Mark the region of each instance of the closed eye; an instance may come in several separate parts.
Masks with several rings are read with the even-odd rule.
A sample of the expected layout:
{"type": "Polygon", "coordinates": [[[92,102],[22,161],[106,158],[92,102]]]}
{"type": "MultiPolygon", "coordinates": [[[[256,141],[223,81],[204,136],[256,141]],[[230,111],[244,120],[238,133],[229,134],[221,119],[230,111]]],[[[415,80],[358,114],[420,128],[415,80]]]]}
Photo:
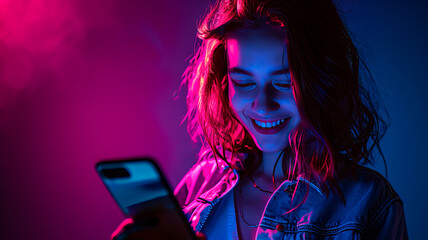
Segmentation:
{"type": "Polygon", "coordinates": [[[275,82],[277,83],[272,84],[276,87],[275,88],[281,91],[287,91],[291,90],[291,85],[293,84],[289,83],[275,82]]]}
{"type": "Polygon", "coordinates": [[[255,83],[249,82],[238,82],[234,80],[232,80],[232,82],[234,85],[235,86],[241,88],[249,88],[256,85],[255,83]]]}
{"type": "Polygon", "coordinates": [[[279,87],[286,88],[290,88],[291,86],[291,84],[289,83],[275,83],[274,85],[279,87]]]}
{"type": "Polygon", "coordinates": [[[292,87],[291,79],[291,75],[289,71],[288,70],[283,74],[284,76],[284,78],[275,80],[274,79],[273,84],[277,89],[282,90],[290,90],[292,87]]]}

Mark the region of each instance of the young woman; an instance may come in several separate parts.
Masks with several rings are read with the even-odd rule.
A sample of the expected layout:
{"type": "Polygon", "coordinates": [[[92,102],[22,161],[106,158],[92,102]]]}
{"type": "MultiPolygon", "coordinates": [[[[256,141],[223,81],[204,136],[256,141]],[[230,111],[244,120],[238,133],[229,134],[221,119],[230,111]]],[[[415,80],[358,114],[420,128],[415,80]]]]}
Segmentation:
{"type": "MultiPolygon", "coordinates": [[[[184,75],[184,82],[188,87],[188,119],[189,132],[193,139],[202,139],[203,145],[198,163],[186,174],[174,192],[195,231],[204,233],[208,240],[219,239],[408,239],[402,201],[387,180],[378,173],[361,165],[373,162],[373,150],[377,148],[383,157],[378,143],[386,131],[386,124],[379,114],[369,91],[374,84],[369,74],[362,74],[361,59],[333,3],[329,0],[220,0],[211,9],[199,26],[198,37],[203,40],[184,75]]],[[[127,219],[113,235],[120,237],[133,222],[127,219]]]]}

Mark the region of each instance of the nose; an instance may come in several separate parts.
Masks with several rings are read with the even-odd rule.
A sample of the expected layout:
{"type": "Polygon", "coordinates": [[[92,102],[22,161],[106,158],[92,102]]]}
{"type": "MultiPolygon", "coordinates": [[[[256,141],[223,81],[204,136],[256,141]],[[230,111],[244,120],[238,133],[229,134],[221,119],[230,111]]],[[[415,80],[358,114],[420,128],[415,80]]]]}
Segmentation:
{"type": "Polygon", "coordinates": [[[254,112],[255,112],[261,116],[267,115],[270,112],[277,110],[280,106],[278,102],[274,99],[274,90],[268,87],[263,87],[265,88],[261,88],[253,100],[252,104],[252,108],[254,112]]]}

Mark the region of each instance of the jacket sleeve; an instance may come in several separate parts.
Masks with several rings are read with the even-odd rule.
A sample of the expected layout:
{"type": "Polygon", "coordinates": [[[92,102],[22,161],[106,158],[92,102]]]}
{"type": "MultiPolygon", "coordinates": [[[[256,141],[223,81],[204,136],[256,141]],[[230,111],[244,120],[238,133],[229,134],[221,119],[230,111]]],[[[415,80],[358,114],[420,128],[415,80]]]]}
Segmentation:
{"type": "Polygon", "coordinates": [[[196,165],[194,165],[185,175],[180,181],[177,185],[174,190],[174,194],[181,208],[182,207],[183,208],[186,204],[186,200],[188,200],[189,192],[190,185],[192,181],[192,177],[194,178],[197,173],[195,175],[195,169],[196,165]]]}
{"type": "Polygon", "coordinates": [[[379,216],[375,219],[373,225],[369,226],[369,230],[367,233],[367,239],[377,239],[400,240],[408,240],[408,235],[402,201],[400,200],[395,200],[379,214],[379,216]]]}

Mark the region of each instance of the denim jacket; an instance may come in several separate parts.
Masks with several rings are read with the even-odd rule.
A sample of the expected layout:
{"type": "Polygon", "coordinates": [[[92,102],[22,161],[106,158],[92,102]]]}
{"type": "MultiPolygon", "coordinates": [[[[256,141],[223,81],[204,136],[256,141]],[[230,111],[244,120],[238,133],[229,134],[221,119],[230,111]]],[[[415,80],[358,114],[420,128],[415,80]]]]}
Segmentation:
{"type": "MultiPolygon", "coordinates": [[[[325,195],[314,181],[300,177],[294,181],[284,181],[272,195],[266,206],[258,227],[256,240],[265,239],[408,239],[407,230],[402,201],[390,184],[385,178],[375,171],[359,165],[356,170],[356,178],[345,178],[338,182],[346,201],[346,205],[334,194],[325,195]],[[286,213],[291,209],[296,207],[304,198],[307,193],[307,200],[293,211],[286,213]],[[294,200],[290,200],[294,192],[294,200]]],[[[235,187],[239,180],[238,172],[230,168],[223,161],[205,160],[193,166],[176,187],[174,193],[195,232],[200,232],[210,215],[211,209],[230,191],[235,187]]]]}

